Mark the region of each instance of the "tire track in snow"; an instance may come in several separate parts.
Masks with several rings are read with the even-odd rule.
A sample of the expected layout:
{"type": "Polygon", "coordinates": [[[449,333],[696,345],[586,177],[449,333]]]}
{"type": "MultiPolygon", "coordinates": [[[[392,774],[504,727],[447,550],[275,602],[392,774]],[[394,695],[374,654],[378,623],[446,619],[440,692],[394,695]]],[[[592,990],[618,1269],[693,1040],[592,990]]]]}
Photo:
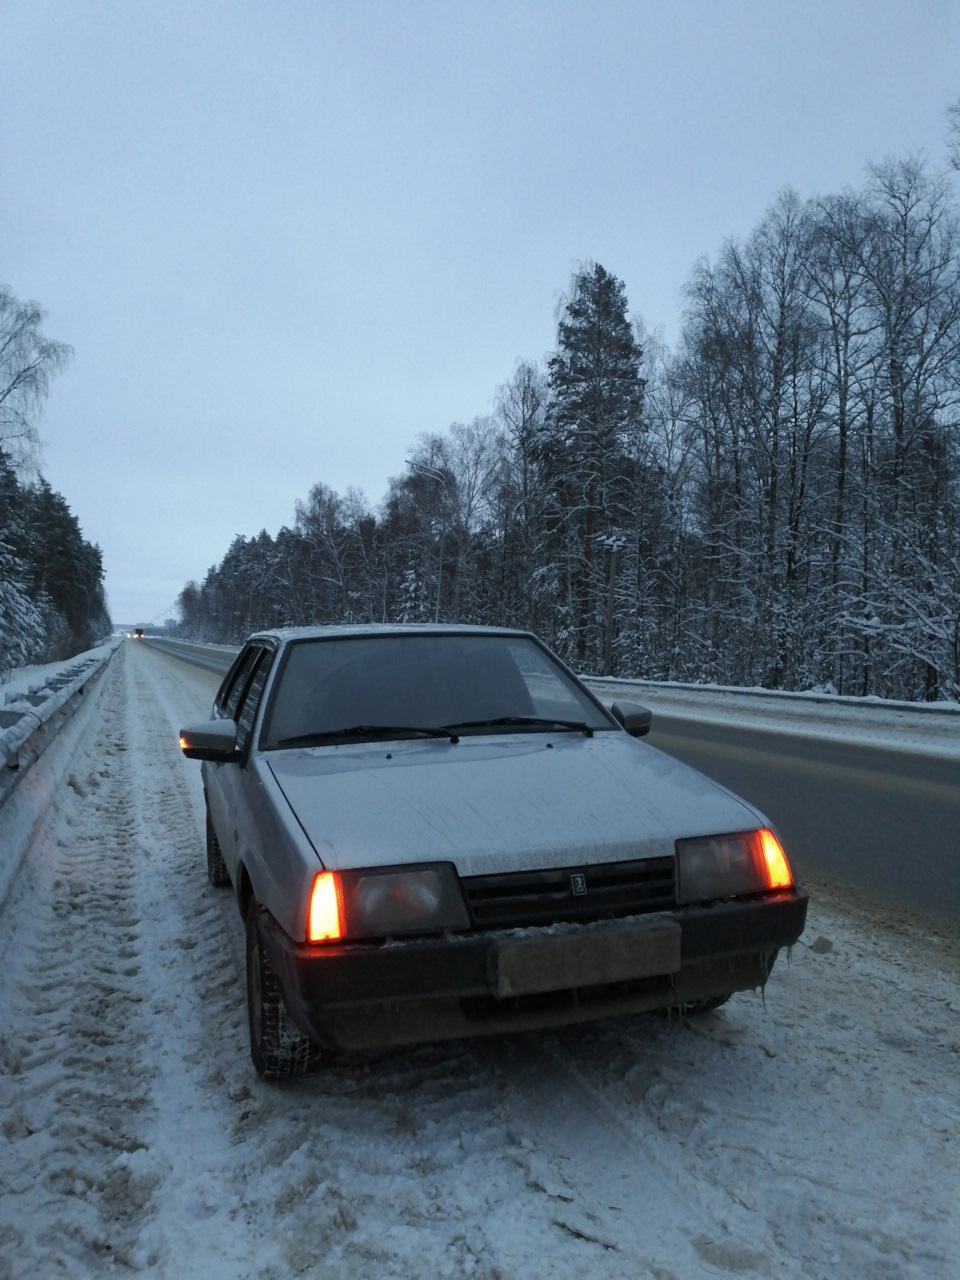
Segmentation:
{"type": "MultiPolygon", "coordinates": [[[[159,1259],[175,1277],[208,1277],[218,1267],[227,1275],[268,1275],[276,1252],[271,1245],[258,1243],[267,1232],[252,1219],[247,1202],[247,1166],[234,1140],[237,1120],[251,1091],[243,1073],[246,1030],[242,983],[230,937],[239,922],[231,893],[211,888],[205,874],[202,813],[192,775],[178,749],[175,729],[171,729],[169,693],[157,678],[149,653],[135,646],[129,650],[125,710],[129,750],[139,763],[132,807],[138,836],[139,900],[148,928],[143,929],[144,989],[150,1014],[151,1058],[159,1067],[154,1085],[155,1118],[138,1165],[158,1179],[156,1219],[145,1225],[138,1257],[159,1259]]],[[[205,674],[199,688],[209,692],[210,678],[205,674]]]]}
{"type": "Polygon", "coordinates": [[[277,1250],[258,1248],[246,1228],[242,1172],[231,1139],[240,1101],[231,1099],[218,1063],[235,1060],[242,1044],[237,974],[222,931],[222,906],[202,877],[195,818],[182,769],[155,698],[127,650],[114,659],[100,707],[80,742],[64,789],[27,857],[11,908],[0,922],[7,961],[0,983],[3,1035],[0,1062],[0,1277],[101,1276],[150,1269],[159,1276],[266,1275],[277,1250]]]}
{"type": "Polygon", "coordinates": [[[139,1176],[125,1159],[139,1148],[151,1101],[152,1066],[141,1050],[146,1037],[140,1013],[140,920],[129,853],[134,827],[129,808],[130,779],[120,711],[123,690],[121,665],[113,662],[100,707],[82,739],[66,789],[28,855],[27,896],[16,893],[18,909],[4,912],[5,964],[0,987],[3,1027],[0,1103],[3,1113],[0,1181],[0,1275],[100,1274],[108,1266],[131,1264],[142,1216],[150,1211],[153,1181],[139,1176]],[[83,750],[96,734],[97,751],[83,750]]]}

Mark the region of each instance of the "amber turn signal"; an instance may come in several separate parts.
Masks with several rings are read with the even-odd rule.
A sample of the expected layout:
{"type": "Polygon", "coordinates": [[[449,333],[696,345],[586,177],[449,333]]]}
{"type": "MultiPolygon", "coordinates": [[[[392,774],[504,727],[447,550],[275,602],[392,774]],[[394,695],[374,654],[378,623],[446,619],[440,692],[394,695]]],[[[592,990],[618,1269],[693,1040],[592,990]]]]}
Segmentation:
{"type": "Polygon", "coordinates": [[[678,865],[678,903],[715,901],[788,888],[793,884],[793,877],[781,845],[771,830],[766,828],[752,831],[684,840],[677,843],[678,865]]]}
{"type": "Polygon", "coordinates": [[[768,886],[771,889],[787,888],[793,884],[793,877],[782,847],[773,832],[768,829],[762,829],[759,834],[766,871],[768,886]]]}
{"type": "Polygon", "coordinates": [[[311,893],[307,921],[307,941],[314,943],[336,941],[342,938],[344,933],[342,893],[338,878],[334,872],[324,872],[316,874],[311,893]]]}

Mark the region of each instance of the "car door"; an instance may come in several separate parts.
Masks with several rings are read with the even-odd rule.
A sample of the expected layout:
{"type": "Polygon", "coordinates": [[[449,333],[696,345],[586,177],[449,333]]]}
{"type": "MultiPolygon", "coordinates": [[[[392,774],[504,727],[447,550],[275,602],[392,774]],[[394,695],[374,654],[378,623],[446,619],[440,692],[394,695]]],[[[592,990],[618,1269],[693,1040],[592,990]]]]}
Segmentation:
{"type": "Polygon", "coordinates": [[[221,766],[218,774],[225,810],[230,854],[221,838],[221,846],[232,878],[239,859],[246,860],[244,851],[258,846],[256,835],[259,783],[248,765],[253,733],[274,656],[272,647],[261,645],[255,649],[238,697],[230,700],[234,708],[233,716],[237,725],[237,760],[221,766]]]}
{"type": "MultiPolygon", "coordinates": [[[[236,765],[207,763],[204,767],[204,777],[208,805],[224,858],[231,873],[236,863],[234,823],[227,797],[224,782],[236,765]]],[[[261,645],[248,644],[241,652],[221,686],[214,704],[214,718],[236,719],[239,707],[258,659],[263,650],[261,645]]]]}

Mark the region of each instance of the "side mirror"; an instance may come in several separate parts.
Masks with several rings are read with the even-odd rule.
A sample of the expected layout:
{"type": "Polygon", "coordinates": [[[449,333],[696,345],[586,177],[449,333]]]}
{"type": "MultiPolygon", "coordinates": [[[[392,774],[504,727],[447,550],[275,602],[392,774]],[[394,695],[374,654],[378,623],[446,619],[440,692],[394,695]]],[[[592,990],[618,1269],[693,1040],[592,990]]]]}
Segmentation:
{"type": "Polygon", "coordinates": [[[237,726],[233,719],[219,719],[188,726],[180,730],[179,744],[187,758],[223,763],[235,760],[237,756],[236,744],[237,726]]]}
{"type": "Polygon", "coordinates": [[[611,711],[614,717],[631,736],[638,737],[644,736],[650,731],[652,720],[652,711],[644,706],[630,702],[617,702],[612,703],[611,711]]]}

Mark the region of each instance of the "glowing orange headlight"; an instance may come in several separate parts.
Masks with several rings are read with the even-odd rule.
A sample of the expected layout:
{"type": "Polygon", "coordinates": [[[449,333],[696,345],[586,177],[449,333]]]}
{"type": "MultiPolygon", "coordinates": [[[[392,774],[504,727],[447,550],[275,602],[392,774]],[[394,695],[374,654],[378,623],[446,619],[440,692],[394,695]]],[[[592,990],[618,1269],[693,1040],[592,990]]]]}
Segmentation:
{"type": "Polygon", "coordinates": [[[793,882],[793,877],[782,847],[773,832],[768,829],[762,829],[759,834],[769,888],[774,889],[790,887],[793,882]]]}
{"type": "Polygon", "coordinates": [[[344,933],[342,892],[337,875],[331,871],[316,874],[311,892],[307,920],[307,940],[314,943],[332,941],[336,941],[342,938],[344,933]]]}

